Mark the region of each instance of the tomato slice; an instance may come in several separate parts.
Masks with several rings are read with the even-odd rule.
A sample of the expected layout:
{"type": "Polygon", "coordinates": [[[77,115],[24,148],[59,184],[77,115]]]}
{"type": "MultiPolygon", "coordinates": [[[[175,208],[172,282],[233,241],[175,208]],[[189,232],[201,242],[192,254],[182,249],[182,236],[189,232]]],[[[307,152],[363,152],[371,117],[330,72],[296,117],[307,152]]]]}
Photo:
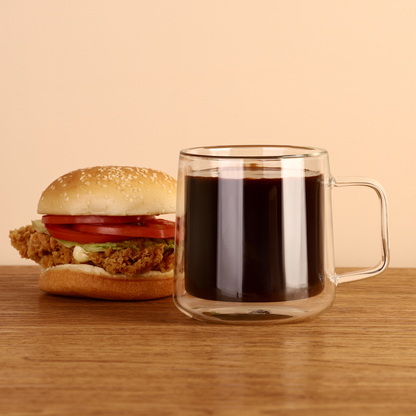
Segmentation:
{"type": "Polygon", "coordinates": [[[160,219],[152,219],[138,224],[107,224],[103,225],[91,224],[74,224],[73,229],[80,232],[96,234],[101,234],[117,236],[131,237],[156,238],[170,238],[175,236],[175,223],[171,221],[160,219]]]}
{"type": "Polygon", "coordinates": [[[161,219],[151,219],[143,221],[146,226],[159,229],[175,229],[175,222],[167,220],[161,219]]]}
{"type": "Polygon", "coordinates": [[[80,224],[84,223],[89,224],[117,224],[138,222],[150,220],[155,218],[155,215],[130,216],[116,216],[74,215],[75,216],[67,215],[45,215],[41,217],[44,224],[80,224]]]}
{"type": "Polygon", "coordinates": [[[70,225],[58,224],[45,224],[45,226],[48,230],[52,237],[63,240],[75,242],[80,243],[99,243],[114,242],[126,240],[126,236],[115,235],[111,235],[99,234],[80,232],[74,229],[70,225]]]}

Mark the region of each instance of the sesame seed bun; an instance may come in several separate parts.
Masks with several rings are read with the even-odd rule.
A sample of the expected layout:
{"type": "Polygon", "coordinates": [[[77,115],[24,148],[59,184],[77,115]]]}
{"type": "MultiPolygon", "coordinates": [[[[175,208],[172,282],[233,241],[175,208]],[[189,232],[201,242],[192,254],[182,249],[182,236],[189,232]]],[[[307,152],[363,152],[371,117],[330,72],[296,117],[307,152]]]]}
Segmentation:
{"type": "Polygon", "coordinates": [[[39,277],[39,288],[48,293],[56,295],[102,299],[109,300],[130,301],[156,299],[166,297],[172,295],[173,279],[173,271],[163,274],[159,272],[150,272],[140,276],[130,277],[123,275],[118,277],[109,275],[101,269],[97,267],[86,265],[61,265],[42,270],[39,277]]]}
{"type": "Polygon", "coordinates": [[[151,169],[125,166],[96,166],[70,172],[60,177],[50,184],[42,194],[38,204],[38,213],[56,215],[102,215],[115,216],[138,215],[156,215],[174,213],[176,206],[176,180],[163,172],[151,169]]]}

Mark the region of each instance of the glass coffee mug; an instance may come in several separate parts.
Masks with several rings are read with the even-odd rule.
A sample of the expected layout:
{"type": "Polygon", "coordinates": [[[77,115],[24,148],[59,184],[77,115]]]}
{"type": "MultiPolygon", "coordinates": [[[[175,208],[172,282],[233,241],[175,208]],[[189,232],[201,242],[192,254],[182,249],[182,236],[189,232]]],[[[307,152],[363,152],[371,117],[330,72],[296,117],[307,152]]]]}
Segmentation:
{"type": "Polygon", "coordinates": [[[173,298],[176,306],[185,314],[198,320],[222,323],[284,323],[312,319],[330,308],[334,301],[337,284],[371,277],[383,271],[389,263],[389,250],[386,196],[380,184],[371,179],[349,177],[335,178],[330,175],[328,152],[317,148],[269,145],[271,146],[225,146],[190,148],[180,152],[178,177],[175,262],[173,298]],[[375,190],[381,202],[381,238],[382,254],[380,263],[373,268],[337,275],[335,269],[332,221],[331,192],[333,187],[366,186],[375,190]]]}

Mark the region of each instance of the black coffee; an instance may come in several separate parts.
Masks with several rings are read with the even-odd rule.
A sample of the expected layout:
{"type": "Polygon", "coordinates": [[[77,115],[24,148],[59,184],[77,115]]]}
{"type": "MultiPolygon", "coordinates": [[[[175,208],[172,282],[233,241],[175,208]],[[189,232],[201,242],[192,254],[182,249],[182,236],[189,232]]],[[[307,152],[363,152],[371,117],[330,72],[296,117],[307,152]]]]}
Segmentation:
{"type": "Polygon", "coordinates": [[[256,179],[247,174],[244,179],[192,176],[186,177],[185,256],[185,281],[186,291],[193,296],[204,299],[237,302],[268,302],[300,299],[318,295],[324,288],[323,197],[322,176],[305,172],[305,177],[264,177],[256,179]]]}

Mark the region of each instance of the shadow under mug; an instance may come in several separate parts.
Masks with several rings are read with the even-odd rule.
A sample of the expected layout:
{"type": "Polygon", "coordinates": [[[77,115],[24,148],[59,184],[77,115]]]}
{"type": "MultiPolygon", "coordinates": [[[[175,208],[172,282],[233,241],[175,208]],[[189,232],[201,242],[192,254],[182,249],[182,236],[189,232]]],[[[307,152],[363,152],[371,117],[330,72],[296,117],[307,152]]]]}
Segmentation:
{"type": "Polygon", "coordinates": [[[266,145],[262,146],[224,146],[191,148],[180,151],[176,219],[177,228],[176,237],[173,299],[176,306],[185,314],[198,320],[222,323],[280,323],[300,321],[313,318],[329,309],[334,301],[337,284],[371,277],[383,271],[389,263],[387,203],[385,193],[381,185],[372,179],[351,177],[333,178],[330,173],[328,152],[322,148],[266,145]],[[343,186],[367,186],[376,191],[381,203],[381,261],[373,268],[337,275],[335,271],[331,199],[332,188],[343,186]]]}

